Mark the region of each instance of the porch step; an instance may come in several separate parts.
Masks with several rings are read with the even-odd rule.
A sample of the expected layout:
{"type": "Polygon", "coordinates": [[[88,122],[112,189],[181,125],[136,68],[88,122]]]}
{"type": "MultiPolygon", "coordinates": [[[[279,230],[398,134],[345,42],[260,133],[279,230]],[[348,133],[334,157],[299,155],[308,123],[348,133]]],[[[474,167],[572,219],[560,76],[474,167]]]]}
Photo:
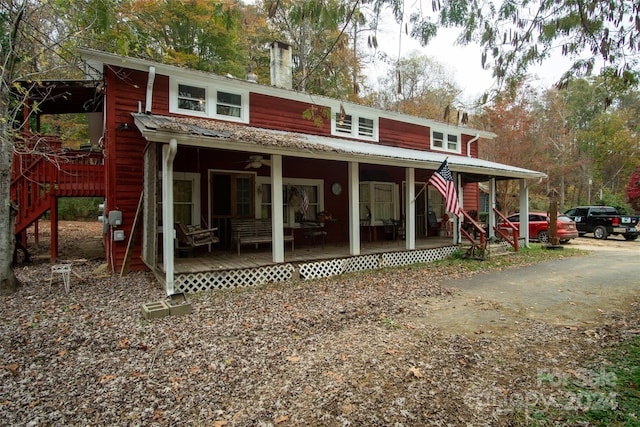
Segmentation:
{"type": "MultiPolygon", "coordinates": [[[[485,259],[492,257],[506,255],[513,253],[510,246],[494,243],[487,243],[487,247],[484,256],[485,259]]],[[[460,247],[463,253],[467,253],[470,250],[471,246],[470,244],[462,244],[460,247]]]]}

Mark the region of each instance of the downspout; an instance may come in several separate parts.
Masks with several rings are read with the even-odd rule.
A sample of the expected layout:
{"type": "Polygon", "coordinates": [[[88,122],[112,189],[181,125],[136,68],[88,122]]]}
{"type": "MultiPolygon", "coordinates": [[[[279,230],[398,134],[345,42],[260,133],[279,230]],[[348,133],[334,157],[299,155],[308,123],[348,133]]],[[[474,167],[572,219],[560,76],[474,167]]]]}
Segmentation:
{"type": "Polygon", "coordinates": [[[174,224],[173,201],[173,162],[177,152],[177,139],[171,138],[169,144],[163,145],[162,150],[163,157],[162,162],[162,187],[163,201],[162,205],[163,253],[163,261],[165,272],[166,291],[168,296],[174,294],[174,224]]]}
{"type": "Polygon", "coordinates": [[[467,142],[467,157],[471,157],[470,148],[472,143],[476,141],[480,138],[480,135],[478,134],[476,134],[476,136],[467,142]]]}
{"type": "Polygon", "coordinates": [[[151,113],[152,107],[153,92],[153,88],[156,72],[155,66],[149,66],[149,72],[147,85],[146,92],[145,113],[151,113]]]}

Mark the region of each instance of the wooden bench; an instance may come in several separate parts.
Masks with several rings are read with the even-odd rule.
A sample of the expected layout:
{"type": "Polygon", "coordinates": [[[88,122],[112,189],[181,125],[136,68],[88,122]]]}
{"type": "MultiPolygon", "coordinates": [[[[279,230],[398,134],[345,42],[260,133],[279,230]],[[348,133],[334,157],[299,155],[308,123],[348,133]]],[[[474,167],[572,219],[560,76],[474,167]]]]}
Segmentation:
{"type": "MultiPolygon", "coordinates": [[[[257,245],[263,243],[272,243],[272,226],[271,219],[231,219],[232,237],[232,242],[236,243],[238,256],[240,253],[240,248],[242,245],[253,244],[257,245]]],[[[294,240],[293,229],[290,234],[284,234],[284,242],[290,242],[291,244],[292,251],[294,251],[294,240]]]]}

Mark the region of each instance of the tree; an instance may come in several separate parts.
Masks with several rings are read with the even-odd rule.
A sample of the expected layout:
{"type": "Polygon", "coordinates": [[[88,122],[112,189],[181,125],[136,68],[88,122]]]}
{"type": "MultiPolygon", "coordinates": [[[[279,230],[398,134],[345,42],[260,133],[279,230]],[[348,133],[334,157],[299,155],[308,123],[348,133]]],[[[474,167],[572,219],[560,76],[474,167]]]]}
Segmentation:
{"type": "Polygon", "coordinates": [[[14,143],[22,132],[22,124],[28,122],[28,118],[22,117],[22,106],[32,89],[44,78],[67,78],[77,75],[79,68],[75,66],[72,53],[67,48],[75,33],[64,19],[64,9],[59,8],[64,2],[42,2],[38,0],[4,0],[0,6],[0,196],[5,202],[0,205],[0,293],[5,294],[15,291],[18,283],[11,268],[12,256],[15,247],[14,224],[15,208],[10,201],[11,171],[13,158],[16,148],[14,143]]]}
{"type": "MultiPolygon", "coordinates": [[[[573,76],[590,75],[600,62],[614,72],[606,74],[608,84],[634,84],[637,80],[638,54],[640,50],[640,8],[637,0],[603,1],[599,0],[491,0],[483,2],[460,0],[433,0],[430,12],[422,8],[409,18],[407,31],[424,45],[428,44],[437,32],[438,27],[459,27],[461,31],[458,42],[462,44],[478,43],[483,51],[481,67],[492,67],[494,77],[500,82],[509,81],[515,84],[525,75],[529,67],[548,58],[557,46],[563,55],[575,60],[559,83],[563,87],[573,76]]],[[[376,0],[379,8],[389,7],[399,23],[403,20],[405,0],[376,0]]]]}
{"type": "Polygon", "coordinates": [[[13,154],[13,142],[15,134],[14,124],[18,111],[11,99],[11,90],[14,86],[15,79],[22,71],[35,63],[35,58],[29,55],[35,47],[32,43],[37,42],[31,37],[35,37],[41,33],[30,34],[26,29],[32,24],[37,12],[32,3],[27,0],[4,1],[0,13],[0,189],[0,198],[5,201],[0,204],[0,294],[7,294],[15,291],[18,283],[11,266],[15,243],[14,228],[15,208],[10,201],[11,174],[13,154]]]}
{"type": "Polygon", "coordinates": [[[441,64],[431,58],[414,53],[408,57],[400,60],[389,75],[380,79],[380,88],[377,95],[379,100],[378,104],[381,108],[436,120],[443,120],[444,111],[453,106],[454,112],[450,118],[452,122],[457,122],[455,108],[460,102],[461,89],[450,78],[441,64]]]}
{"type": "Polygon", "coordinates": [[[637,145],[631,132],[626,128],[624,115],[620,112],[606,112],[599,115],[591,121],[589,129],[579,131],[577,137],[583,146],[587,146],[594,165],[594,178],[601,188],[608,188],[613,194],[623,191],[627,178],[638,163],[637,158],[638,154],[637,145]]]}
{"type": "Polygon", "coordinates": [[[626,189],[627,193],[627,197],[630,204],[636,213],[640,212],[640,167],[637,167],[631,175],[626,189]]]}
{"type": "MultiPolygon", "coordinates": [[[[489,130],[496,133],[499,137],[489,141],[481,140],[479,148],[481,158],[520,167],[548,172],[550,163],[545,145],[539,142],[538,127],[536,112],[537,92],[522,81],[510,91],[504,91],[499,94],[491,105],[486,106],[478,119],[479,123],[489,130]]],[[[518,184],[515,180],[498,181],[498,192],[497,197],[499,205],[504,212],[511,213],[517,211],[518,205],[518,184]]]]}
{"type": "Polygon", "coordinates": [[[264,0],[263,5],[271,24],[281,36],[283,41],[292,44],[294,56],[294,86],[297,90],[335,97],[345,97],[354,92],[353,75],[359,73],[359,63],[350,43],[349,28],[360,16],[357,1],[337,0],[264,0]]]}

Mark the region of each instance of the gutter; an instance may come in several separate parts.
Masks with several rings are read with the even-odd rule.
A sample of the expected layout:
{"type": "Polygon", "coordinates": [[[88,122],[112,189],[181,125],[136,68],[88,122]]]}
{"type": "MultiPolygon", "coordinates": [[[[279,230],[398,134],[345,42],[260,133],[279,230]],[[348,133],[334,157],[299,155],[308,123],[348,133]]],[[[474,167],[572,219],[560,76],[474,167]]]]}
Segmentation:
{"type": "Polygon", "coordinates": [[[480,134],[476,134],[476,136],[467,142],[467,157],[471,157],[470,151],[470,147],[472,143],[479,140],[480,136],[480,134]]]}

